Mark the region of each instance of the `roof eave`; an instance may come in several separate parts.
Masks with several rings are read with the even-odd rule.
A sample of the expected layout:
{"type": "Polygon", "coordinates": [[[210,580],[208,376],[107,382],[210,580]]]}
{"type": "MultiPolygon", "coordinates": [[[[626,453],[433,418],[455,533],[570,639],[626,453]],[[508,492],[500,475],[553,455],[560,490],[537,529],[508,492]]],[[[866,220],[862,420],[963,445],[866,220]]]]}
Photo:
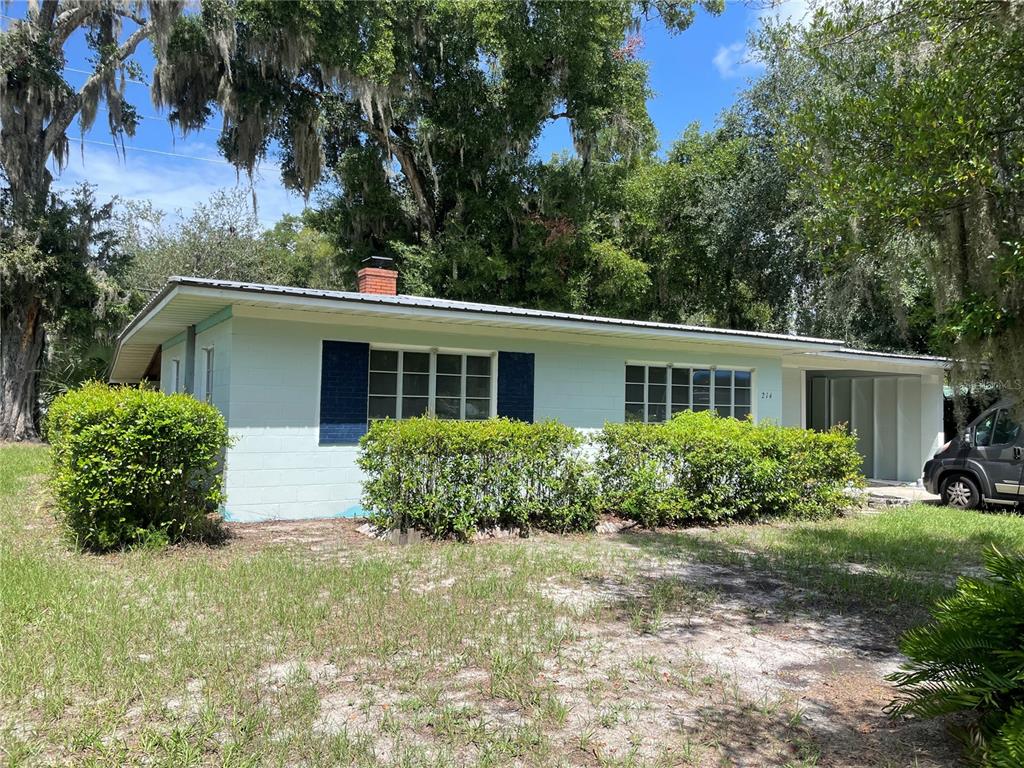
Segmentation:
{"type": "Polygon", "coordinates": [[[722,329],[703,329],[695,327],[519,309],[494,305],[448,302],[417,297],[363,295],[345,292],[321,291],[173,276],[167,283],[125,327],[119,335],[110,373],[111,381],[137,381],[139,377],[115,376],[123,348],[150,320],[179,295],[216,297],[230,304],[246,303],[286,309],[328,309],[342,313],[354,311],[382,316],[439,321],[461,319],[471,315],[504,319],[508,324],[540,330],[568,332],[600,336],[629,334],[637,337],[662,338],[697,343],[720,344],[725,343],[783,353],[800,353],[840,360],[868,359],[911,367],[946,368],[951,362],[942,358],[882,353],[850,349],[842,341],[722,329]],[[440,301],[441,307],[420,302],[440,301]]]}
{"type": "Polygon", "coordinates": [[[613,330],[637,335],[659,336],[703,343],[726,343],[784,351],[819,350],[839,350],[843,343],[833,340],[806,339],[731,331],[727,329],[701,329],[679,328],[666,324],[642,324],[611,318],[597,318],[566,316],[548,317],[501,311],[497,308],[475,309],[417,306],[399,301],[383,301],[377,296],[311,296],[292,293],[273,293],[253,288],[203,285],[184,280],[177,284],[178,292],[188,295],[208,295],[231,301],[241,293],[262,304],[284,306],[299,310],[307,308],[351,310],[356,308],[377,314],[439,320],[462,318],[474,314],[487,317],[506,318],[509,323],[523,324],[542,330],[578,331],[583,327],[598,335],[607,335],[613,330]]]}

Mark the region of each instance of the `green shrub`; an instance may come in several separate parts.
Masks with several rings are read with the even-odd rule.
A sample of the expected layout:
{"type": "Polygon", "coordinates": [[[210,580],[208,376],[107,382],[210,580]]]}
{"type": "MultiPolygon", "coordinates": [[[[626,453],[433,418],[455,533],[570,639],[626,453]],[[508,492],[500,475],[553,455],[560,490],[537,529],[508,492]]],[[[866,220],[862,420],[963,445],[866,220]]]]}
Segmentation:
{"type": "Polygon", "coordinates": [[[860,483],[861,456],[856,452],[855,439],[840,429],[821,432],[721,418],[712,412],[682,412],[665,424],[607,424],[596,439],[598,449],[597,468],[602,490],[601,507],[648,526],[697,524],[775,516],[809,518],[833,515],[849,505],[848,485],[860,483]]]}
{"type": "Polygon", "coordinates": [[[211,532],[207,515],[216,511],[223,500],[221,489],[221,460],[229,439],[224,418],[214,407],[184,394],[170,395],[147,389],[110,387],[100,383],[90,383],[54,399],[46,419],[47,436],[52,445],[52,483],[59,517],[72,539],[83,549],[102,550],[140,544],[157,545],[211,532]]]}
{"type": "Polygon", "coordinates": [[[379,527],[403,530],[416,529],[435,537],[467,538],[480,529],[499,527],[527,532],[532,528],[562,532],[594,529],[594,482],[582,452],[585,439],[578,431],[555,422],[531,424],[503,419],[469,422],[424,418],[399,421],[375,421],[361,441],[359,465],[366,474],[363,504],[372,511],[371,521],[379,527]]]}
{"type": "Polygon", "coordinates": [[[972,756],[978,763],[993,768],[1015,768],[1024,764],[1024,556],[1003,554],[993,547],[984,554],[988,578],[959,578],[955,593],[934,605],[932,622],[906,632],[900,647],[909,660],[889,678],[900,692],[888,709],[892,714],[931,717],[960,712],[973,715],[966,740],[972,756]]]}

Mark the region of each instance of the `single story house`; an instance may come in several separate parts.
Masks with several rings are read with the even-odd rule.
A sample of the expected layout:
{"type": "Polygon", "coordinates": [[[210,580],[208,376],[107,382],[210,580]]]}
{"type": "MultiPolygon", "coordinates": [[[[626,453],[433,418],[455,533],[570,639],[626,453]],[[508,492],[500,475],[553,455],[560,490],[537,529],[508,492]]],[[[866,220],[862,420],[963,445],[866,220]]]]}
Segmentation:
{"type": "Polygon", "coordinates": [[[396,272],[377,266],[359,271],[359,292],[327,291],[174,276],[120,334],[110,378],[116,383],[158,382],[163,392],[189,392],[221,409],[234,439],[225,463],[228,520],[360,516],[361,475],[356,463],[358,443],[370,420],[432,413],[442,418],[481,419],[498,415],[527,420],[555,419],[586,431],[624,420],[662,421],[681,409],[714,409],[723,415],[818,429],[845,422],[855,429],[867,476],[896,481],[916,481],[924,463],[943,442],[943,359],[922,356],[879,353],[850,348],[838,340],[597,317],[396,294],[396,272]]]}

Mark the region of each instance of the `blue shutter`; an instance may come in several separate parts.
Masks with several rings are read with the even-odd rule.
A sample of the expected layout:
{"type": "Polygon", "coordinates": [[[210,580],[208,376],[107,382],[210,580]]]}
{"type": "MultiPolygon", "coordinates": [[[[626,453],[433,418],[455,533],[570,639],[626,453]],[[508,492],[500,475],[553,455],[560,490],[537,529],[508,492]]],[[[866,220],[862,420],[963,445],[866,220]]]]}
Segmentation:
{"type": "Polygon", "coordinates": [[[530,423],[534,421],[534,353],[498,352],[497,415],[530,423]]]}
{"type": "Polygon", "coordinates": [[[367,407],[369,348],[367,343],[324,341],[322,349],[319,440],[321,444],[335,444],[356,443],[367,430],[367,407]]]}

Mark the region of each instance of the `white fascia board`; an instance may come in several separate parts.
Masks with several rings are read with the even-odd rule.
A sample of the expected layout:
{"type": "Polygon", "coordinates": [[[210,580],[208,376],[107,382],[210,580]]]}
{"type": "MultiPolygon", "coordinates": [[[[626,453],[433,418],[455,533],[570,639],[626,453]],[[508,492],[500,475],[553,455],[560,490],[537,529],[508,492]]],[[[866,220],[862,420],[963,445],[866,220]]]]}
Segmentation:
{"type": "Polygon", "coordinates": [[[121,381],[135,383],[139,379],[130,377],[126,378],[116,376],[118,369],[121,350],[134,335],[145,326],[148,320],[157,312],[167,305],[178,289],[176,285],[163,288],[163,297],[159,298],[160,294],[151,302],[153,306],[147,309],[143,309],[140,314],[133,318],[117,338],[114,356],[110,366],[108,377],[111,381],[121,381]]]}
{"type": "Polygon", "coordinates": [[[815,369],[847,368],[852,370],[905,371],[909,373],[929,373],[940,374],[952,364],[944,358],[918,357],[898,354],[876,353],[865,351],[843,350],[805,352],[791,357],[783,361],[784,367],[815,369]]]}
{"type": "Polygon", "coordinates": [[[605,322],[520,315],[506,315],[494,312],[437,308],[330,298],[309,297],[280,294],[244,293],[234,289],[181,285],[177,289],[184,295],[214,297],[241,307],[261,305],[299,310],[326,311],[341,314],[359,314],[442,322],[447,321],[458,322],[473,317],[498,319],[488,324],[498,327],[526,327],[544,330],[607,336],[641,336],[702,343],[726,344],[767,349],[779,352],[808,350],[821,351],[840,348],[814,341],[785,340],[712,331],[692,331],[605,322]]]}
{"type": "Polygon", "coordinates": [[[170,302],[181,290],[181,285],[170,284],[162,290],[164,294],[161,299],[159,293],[150,308],[143,309],[141,313],[134,318],[118,338],[118,348],[130,340],[138,331],[142,329],[151,318],[167,306],[170,302]]]}

